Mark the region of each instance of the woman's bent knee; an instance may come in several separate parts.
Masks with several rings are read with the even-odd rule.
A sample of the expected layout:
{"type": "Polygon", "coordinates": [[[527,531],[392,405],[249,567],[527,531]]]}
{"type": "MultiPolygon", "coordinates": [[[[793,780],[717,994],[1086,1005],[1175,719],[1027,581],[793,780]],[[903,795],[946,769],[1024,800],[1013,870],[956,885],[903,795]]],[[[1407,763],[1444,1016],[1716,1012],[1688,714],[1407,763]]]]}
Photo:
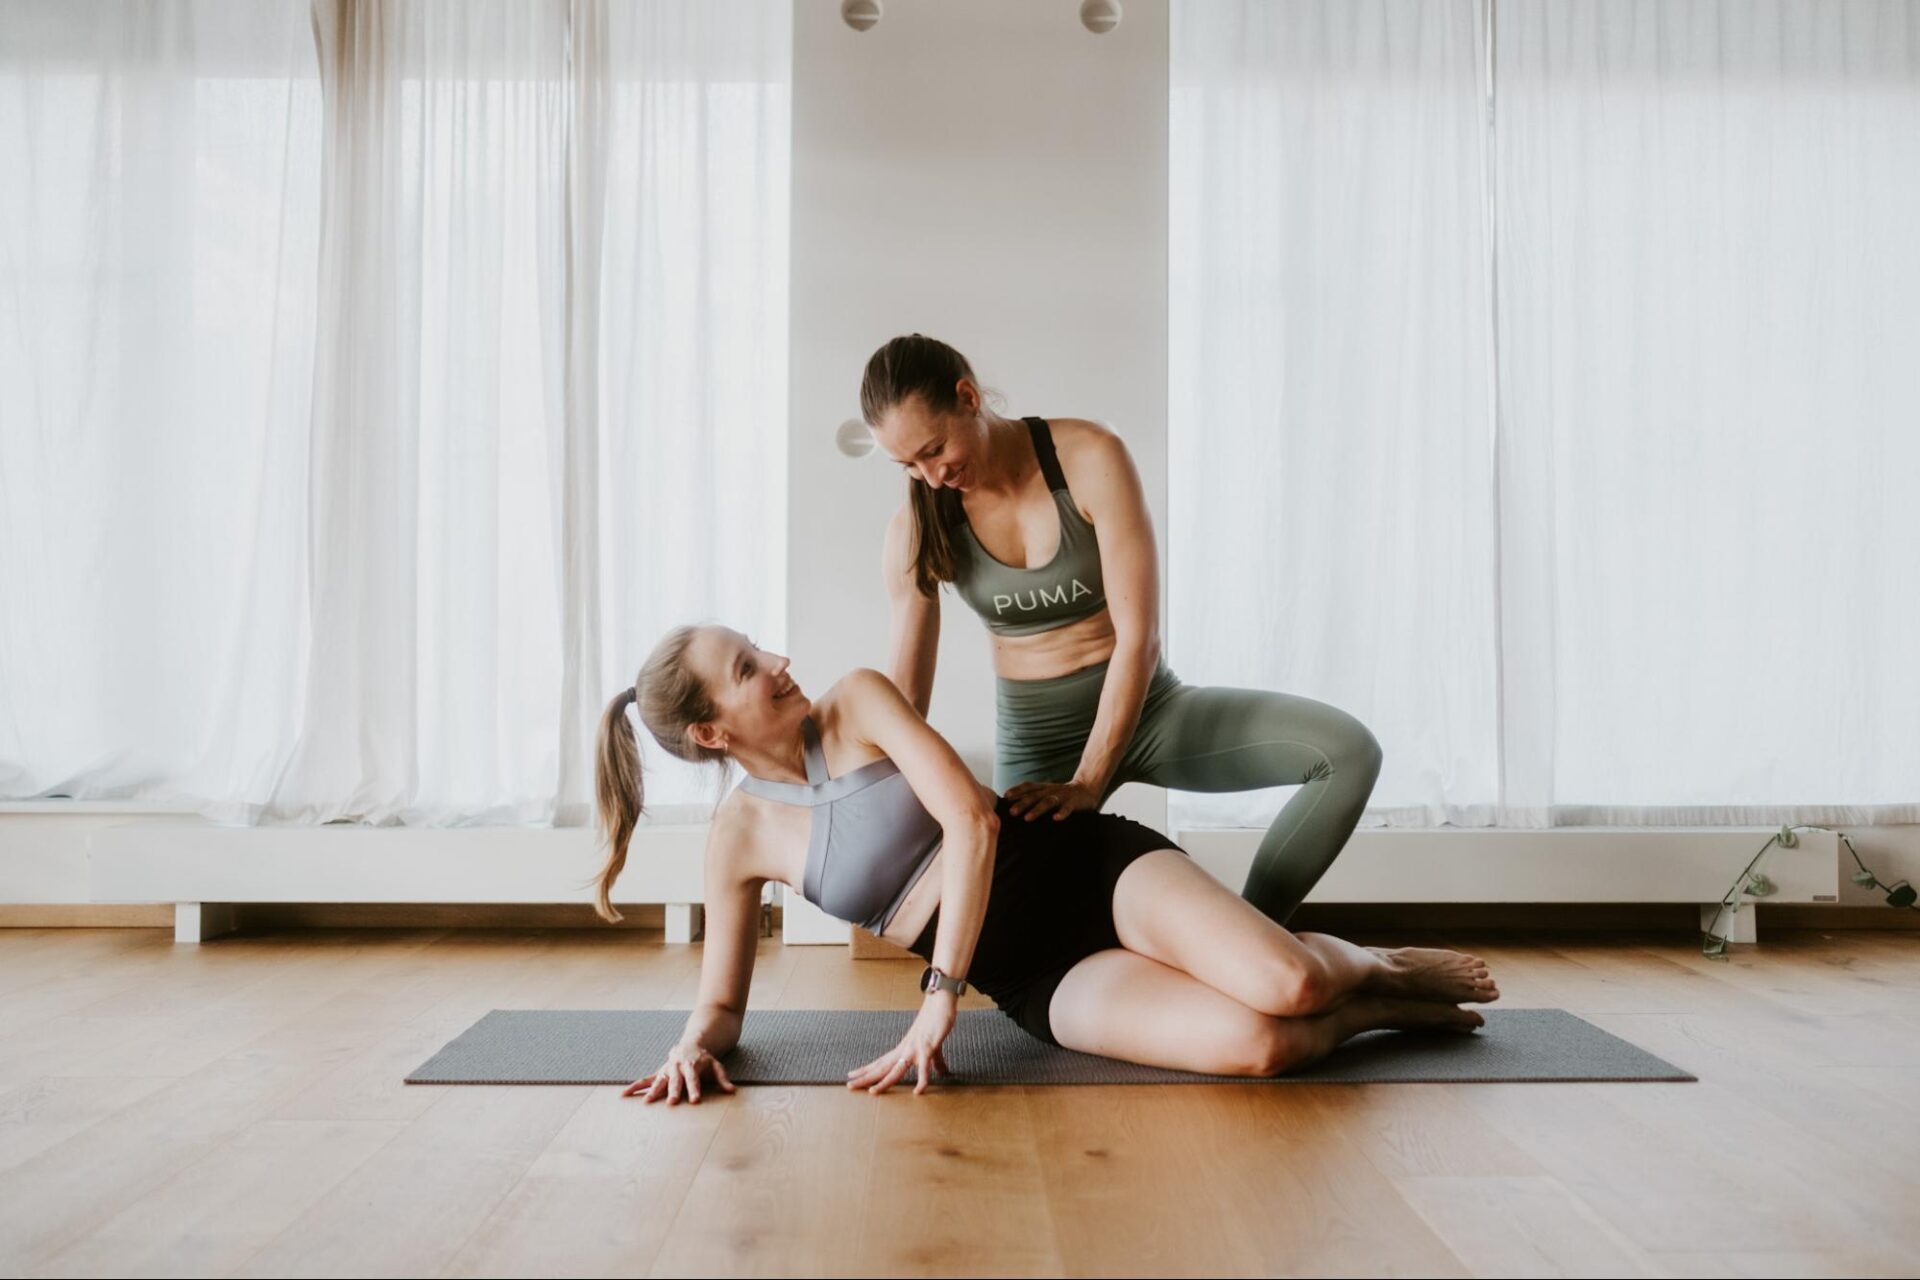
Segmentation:
{"type": "Polygon", "coordinates": [[[1258,1027],[1251,1030],[1236,1060],[1236,1073],[1263,1079],[1282,1075],[1307,1057],[1307,1049],[1300,1028],[1289,1026],[1283,1018],[1262,1018],[1258,1027]]]}
{"type": "Polygon", "coordinates": [[[1348,738],[1331,753],[1335,774],[1352,771],[1376,779],[1383,764],[1384,752],[1376,736],[1360,720],[1350,717],[1348,738]]]}
{"type": "Polygon", "coordinates": [[[1318,1011],[1325,1004],[1330,988],[1329,977],[1317,957],[1308,954],[1288,957],[1267,968],[1261,982],[1261,989],[1253,1006],[1259,1013],[1278,1018],[1294,1018],[1308,1016],[1318,1011]]]}

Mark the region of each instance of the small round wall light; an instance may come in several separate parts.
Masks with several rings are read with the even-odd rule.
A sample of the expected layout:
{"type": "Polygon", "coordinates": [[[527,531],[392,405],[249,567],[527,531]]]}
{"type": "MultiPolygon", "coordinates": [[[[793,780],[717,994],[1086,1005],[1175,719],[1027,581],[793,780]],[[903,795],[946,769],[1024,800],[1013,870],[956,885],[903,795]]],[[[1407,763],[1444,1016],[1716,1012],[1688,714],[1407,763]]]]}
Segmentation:
{"type": "Polygon", "coordinates": [[[881,0],[843,0],[841,7],[841,15],[845,24],[857,32],[865,32],[878,24],[884,14],[881,0]]]}
{"type": "Polygon", "coordinates": [[[1080,21],[1089,32],[1098,35],[1110,32],[1121,23],[1123,15],[1120,0],[1084,0],[1079,9],[1080,21]]]}
{"type": "Polygon", "coordinates": [[[842,454],[851,458],[861,458],[872,452],[875,446],[872,435],[864,421],[857,419],[847,419],[837,429],[835,435],[835,445],[842,454]]]}

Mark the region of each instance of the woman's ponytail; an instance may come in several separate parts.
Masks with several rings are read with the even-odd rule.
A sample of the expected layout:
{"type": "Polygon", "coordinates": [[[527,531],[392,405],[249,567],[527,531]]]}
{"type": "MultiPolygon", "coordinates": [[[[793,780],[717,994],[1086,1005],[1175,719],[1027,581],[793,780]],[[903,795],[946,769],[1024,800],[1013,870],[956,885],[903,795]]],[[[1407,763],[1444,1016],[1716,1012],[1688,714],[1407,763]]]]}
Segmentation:
{"type": "Polygon", "coordinates": [[[687,656],[699,627],[683,626],[671,630],[656,646],[632,686],[615,696],[606,708],[599,727],[595,771],[596,805],[601,833],[607,842],[607,859],[597,878],[596,913],[611,923],[623,919],[610,903],[611,890],[625,863],[629,845],[643,811],[642,761],[634,726],[626,714],[629,707],[636,707],[638,717],[661,747],[679,759],[694,763],[726,760],[725,751],[701,747],[688,736],[689,726],[713,720],[716,706],[687,656]]]}
{"type": "MultiPolygon", "coordinates": [[[[959,413],[958,384],[962,378],[978,382],[968,361],[959,351],[944,342],[917,333],[894,338],[872,354],[863,374],[859,397],[865,422],[876,428],[885,414],[908,398],[918,397],[930,413],[943,416],[959,413]]],[[[917,590],[928,598],[936,597],[940,583],[955,581],[960,566],[957,532],[964,518],[960,493],[949,488],[934,490],[916,476],[908,477],[908,487],[914,528],[913,575],[917,590]]]]}
{"type": "Polygon", "coordinates": [[[634,729],[626,713],[636,700],[635,691],[630,687],[614,697],[603,714],[598,735],[596,778],[596,799],[600,829],[608,844],[607,859],[597,878],[596,914],[609,922],[619,922],[623,917],[611,905],[610,892],[625,864],[629,843],[644,808],[640,753],[634,729]]]}

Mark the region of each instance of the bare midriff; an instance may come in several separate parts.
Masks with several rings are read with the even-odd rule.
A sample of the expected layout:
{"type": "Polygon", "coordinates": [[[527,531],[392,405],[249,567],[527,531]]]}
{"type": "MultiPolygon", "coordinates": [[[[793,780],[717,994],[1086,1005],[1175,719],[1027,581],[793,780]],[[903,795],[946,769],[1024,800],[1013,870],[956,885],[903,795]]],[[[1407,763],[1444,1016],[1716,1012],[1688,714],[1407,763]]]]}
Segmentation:
{"type": "Polygon", "coordinates": [[[1028,635],[991,637],[994,671],[1000,678],[1010,680],[1040,680],[1061,676],[1110,660],[1115,649],[1116,638],[1109,610],[1103,609],[1098,613],[1060,627],[1028,635]]]}
{"type": "MultiPolygon", "coordinates": [[[[801,807],[771,803],[756,798],[751,801],[758,807],[766,836],[780,852],[779,859],[783,872],[780,878],[796,898],[801,898],[813,811],[801,807]]],[[[916,941],[937,908],[941,896],[942,855],[936,852],[897,910],[882,937],[905,948],[916,941]]]]}
{"type": "Polygon", "coordinates": [[[881,937],[902,947],[911,947],[933,916],[940,902],[943,853],[936,853],[897,910],[881,937]]]}
{"type": "MultiPolygon", "coordinates": [[[[1115,649],[1115,636],[1109,611],[1105,611],[1065,626],[1027,636],[992,637],[995,674],[1008,680],[1038,680],[1060,676],[1110,660],[1115,649]]],[[[905,948],[917,940],[938,908],[941,892],[941,856],[937,853],[894,915],[882,937],[905,948]]]]}

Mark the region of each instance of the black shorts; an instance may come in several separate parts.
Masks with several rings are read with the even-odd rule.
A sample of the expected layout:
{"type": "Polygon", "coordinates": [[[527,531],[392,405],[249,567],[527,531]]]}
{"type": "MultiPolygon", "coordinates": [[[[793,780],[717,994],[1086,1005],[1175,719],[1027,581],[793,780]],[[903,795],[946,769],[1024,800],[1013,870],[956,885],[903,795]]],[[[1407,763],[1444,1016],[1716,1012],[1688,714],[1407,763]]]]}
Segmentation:
{"type": "MultiPolygon", "coordinates": [[[[967,979],[1031,1035],[1055,1045],[1048,1009],[1055,991],[1073,965],[1091,955],[1121,945],[1114,926],[1112,905],[1118,878],[1135,860],[1153,851],[1178,847],[1165,834],[1115,814],[1080,812],[1058,821],[1048,815],[1031,821],[1009,814],[1005,798],[996,807],[1000,825],[988,906],[967,979]]],[[[938,911],[909,949],[930,962],[939,920],[938,911]]]]}

